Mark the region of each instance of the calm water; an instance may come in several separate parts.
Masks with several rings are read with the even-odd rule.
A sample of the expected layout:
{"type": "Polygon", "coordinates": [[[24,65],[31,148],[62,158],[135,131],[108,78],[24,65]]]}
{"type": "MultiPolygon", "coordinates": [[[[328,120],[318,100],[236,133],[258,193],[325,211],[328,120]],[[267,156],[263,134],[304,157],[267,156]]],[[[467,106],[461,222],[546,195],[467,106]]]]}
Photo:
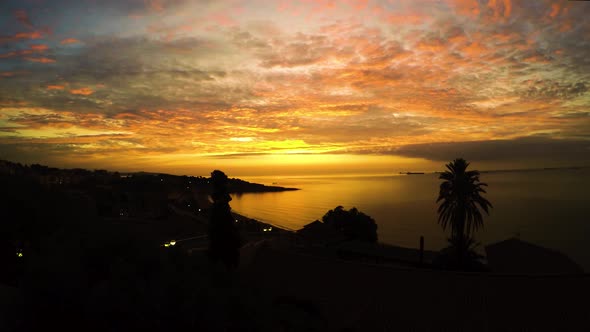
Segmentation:
{"type": "MultiPolygon", "coordinates": [[[[320,219],[329,210],[341,205],[347,209],[355,207],[374,218],[378,225],[379,241],[409,247],[419,247],[419,236],[424,236],[426,249],[437,250],[446,245],[447,233],[437,224],[436,201],[440,181],[437,174],[419,175],[368,176],[354,177],[258,177],[244,178],[249,181],[267,184],[301,188],[303,190],[288,192],[234,195],[231,205],[234,210],[247,216],[292,229],[299,229],[313,220],[320,219]]],[[[477,240],[485,245],[517,235],[523,240],[560,250],[582,265],[586,271],[590,270],[590,169],[574,170],[551,170],[527,172],[482,173],[481,180],[489,184],[487,198],[495,205],[489,217],[484,218],[485,227],[476,234],[477,240]]]]}

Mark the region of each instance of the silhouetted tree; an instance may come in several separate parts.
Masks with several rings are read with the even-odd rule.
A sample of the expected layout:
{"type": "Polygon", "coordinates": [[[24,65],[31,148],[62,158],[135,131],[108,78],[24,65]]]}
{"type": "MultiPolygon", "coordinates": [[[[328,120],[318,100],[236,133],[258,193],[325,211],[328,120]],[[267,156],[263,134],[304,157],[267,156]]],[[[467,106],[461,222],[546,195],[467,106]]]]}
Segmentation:
{"type": "Polygon", "coordinates": [[[228,177],[222,171],[214,170],[211,174],[212,189],[211,198],[213,202],[211,212],[209,227],[209,257],[214,262],[220,260],[228,267],[237,267],[239,260],[239,250],[241,243],[238,231],[235,225],[229,204],[231,198],[227,190],[228,177]]]}
{"type": "Polygon", "coordinates": [[[472,233],[483,226],[483,217],[480,209],[489,215],[489,209],[493,206],[488,200],[480,195],[486,192],[484,188],[488,184],[480,182],[479,177],[480,173],[475,170],[471,171],[467,171],[469,164],[463,158],[459,158],[446,165],[447,170],[440,174],[439,179],[444,180],[441,184],[438,198],[436,202],[441,202],[438,208],[439,217],[438,220],[444,231],[449,224],[451,228],[451,244],[457,247],[457,255],[460,266],[463,256],[469,251],[467,238],[468,240],[472,233]]]}
{"type": "Polygon", "coordinates": [[[332,210],[329,211],[322,217],[322,221],[326,224],[341,232],[350,239],[358,240],[373,243],[377,242],[377,226],[374,219],[367,215],[359,211],[354,207],[347,211],[341,205],[332,210]]]}

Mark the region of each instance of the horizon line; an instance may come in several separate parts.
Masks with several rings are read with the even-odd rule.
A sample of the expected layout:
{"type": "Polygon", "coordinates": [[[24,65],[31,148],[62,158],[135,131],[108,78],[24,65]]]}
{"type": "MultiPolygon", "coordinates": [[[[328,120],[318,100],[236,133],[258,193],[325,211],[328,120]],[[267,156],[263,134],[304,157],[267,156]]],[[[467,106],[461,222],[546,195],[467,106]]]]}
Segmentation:
{"type": "MultiPolygon", "coordinates": [[[[337,173],[315,174],[286,174],[264,175],[255,175],[239,174],[228,176],[231,178],[269,178],[274,177],[278,178],[282,177],[303,178],[332,177],[353,177],[357,176],[362,177],[398,176],[407,175],[406,172],[423,172],[424,175],[431,174],[437,174],[443,172],[439,170],[405,170],[406,171],[378,172],[372,173],[368,172],[362,173],[337,173]]],[[[38,163],[30,163],[30,164],[11,161],[10,160],[0,159],[0,162],[7,162],[15,164],[20,164],[27,167],[37,164],[42,166],[64,170],[70,170],[79,169],[91,171],[96,171],[103,170],[111,173],[128,174],[146,173],[156,175],[182,176],[195,177],[208,177],[208,174],[204,175],[198,175],[178,174],[162,172],[156,172],[140,170],[136,171],[121,171],[102,168],[95,168],[91,169],[87,168],[79,167],[64,168],[45,165],[38,163]]],[[[585,169],[590,168],[590,165],[569,165],[571,166],[551,167],[521,168],[488,169],[478,170],[481,173],[508,172],[544,171],[555,170],[580,169],[585,169]]]]}

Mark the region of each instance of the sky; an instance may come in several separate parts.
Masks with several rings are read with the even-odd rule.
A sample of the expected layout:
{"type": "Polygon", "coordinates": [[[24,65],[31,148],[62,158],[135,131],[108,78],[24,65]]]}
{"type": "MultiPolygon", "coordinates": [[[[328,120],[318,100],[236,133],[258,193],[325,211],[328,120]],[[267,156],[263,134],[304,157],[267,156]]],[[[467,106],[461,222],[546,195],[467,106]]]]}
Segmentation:
{"type": "Polygon", "coordinates": [[[480,169],[575,166],[590,165],[590,2],[531,0],[142,0],[2,0],[0,7],[0,159],[62,167],[78,167],[128,171],[139,170],[198,175],[221,169],[232,175],[359,173],[384,173],[408,170],[442,170],[446,162],[462,156],[480,169]]]}

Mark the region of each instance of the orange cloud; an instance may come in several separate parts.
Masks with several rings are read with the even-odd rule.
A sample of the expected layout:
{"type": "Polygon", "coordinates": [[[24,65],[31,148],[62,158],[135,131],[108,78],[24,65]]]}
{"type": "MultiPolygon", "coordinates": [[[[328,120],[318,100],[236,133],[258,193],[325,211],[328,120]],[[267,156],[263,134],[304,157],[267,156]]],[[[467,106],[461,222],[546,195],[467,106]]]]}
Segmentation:
{"type": "Polygon", "coordinates": [[[493,18],[496,20],[500,18],[501,16],[505,18],[509,18],[512,11],[512,5],[511,0],[489,0],[488,4],[488,8],[490,8],[493,13],[493,18]]]}
{"type": "Polygon", "coordinates": [[[14,35],[14,38],[19,39],[38,39],[42,38],[42,33],[38,31],[34,31],[32,32],[21,32],[14,35]]]}
{"type": "Polygon", "coordinates": [[[64,88],[64,86],[62,85],[49,85],[45,88],[47,88],[47,90],[63,90],[64,88]]]}
{"type": "Polygon", "coordinates": [[[355,9],[359,10],[363,10],[363,9],[367,8],[368,4],[368,0],[352,0],[351,3],[351,5],[353,5],[355,9]]]}
{"type": "Polygon", "coordinates": [[[451,3],[455,8],[456,12],[461,15],[473,17],[477,17],[480,13],[479,4],[477,0],[452,0],[451,3]]]}
{"type": "Polygon", "coordinates": [[[13,57],[19,55],[19,53],[15,51],[11,51],[11,52],[0,54],[0,59],[13,57]]]}
{"type": "Polygon", "coordinates": [[[31,50],[38,52],[43,52],[49,49],[49,47],[47,45],[43,44],[35,44],[30,46],[31,50]]]}
{"type": "Polygon", "coordinates": [[[477,42],[474,42],[469,45],[465,47],[464,47],[460,50],[466,55],[470,57],[478,57],[480,56],[488,50],[487,47],[486,47],[481,44],[477,42]]]}
{"type": "Polygon", "coordinates": [[[541,55],[532,55],[523,59],[524,62],[531,63],[538,63],[547,64],[551,62],[545,57],[541,55]]]}
{"type": "Polygon", "coordinates": [[[567,32],[571,30],[572,30],[573,27],[571,22],[570,21],[566,21],[560,25],[559,30],[561,32],[567,32]]]}
{"type": "Polygon", "coordinates": [[[10,43],[25,39],[39,39],[43,36],[41,32],[39,31],[34,31],[30,32],[20,32],[15,34],[11,36],[0,36],[0,44],[10,43]]]}
{"type": "Polygon", "coordinates": [[[558,15],[560,11],[560,5],[557,3],[553,3],[551,6],[551,13],[550,11],[549,15],[551,18],[555,18],[558,15]]]}
{"type": "Polygon", "coordinates": [[[13,72],[7,71],[9,72],[0,72],[0,77],[12,77],[16,75],[17,73],[18,72],[13,72]]]}
{"type": "Polygon", "coordinates": [[[512,5],[511,0],[504,0],[504,15],[505,17],[509,17],[512,11],[512,5]]]}
{"type": "Polygon", "coordinates": [[[74,44],[79,43],[81,42],[77,39],[73,38],[68,38],[63,40],[62,39],[61,44],[63,45],[74,44]]]}
{"type": "Polygon", "coordinates": [[[392,24],[401,25],[407,25],[405,24],[414,25],[418,25],[424,23],[429,17],[424,15],[418,14],[406,14],[408,15],[400,14],[391,14],[386,16],[385,21],[392,24]]]}
{"type": "Polygon", "coordinates": [[[231,16],[224,13],[219,13],[211,16],[211,19],[218,24],[222,26],[233,26],[237,25],[237,21],[232,18],[231,16]]]}
{"type": "Polygon", "coordinates": [[[8,58],[20,56],[29,55],[34,53],[43,52],[47,50],[49,46],[42,44],[39,44],[35,45],[31,45],[31,47],[32,48],[23,50],[11,51],[6,53],[0,54],[0,59],[3,58],[8,58]]]}
{"type": "Polygon", "coordinates": [[[416,49],[423,51],[436,53],[444,51],[447,47],[444,41],[439,38],[435,38],[437,39],[427,40],[423,40],[416,44],[416,49]]]}
{"type": "Polygon", "coordinates": [[[159,12],[163,11],[164,9],[162,2],[159,0],[152,0],[147,2],[151,10],[159,12]]]}
{"type": "MultiPolygon", "coordinates": [[[[507,32],[505,33],[497,33],[493,34],[489,40],[492,42],[497,42],[502,43],[502,44],[511,42],[517,39],[518,39],[518,34],[511,32],[507,32]]],[[[484,38],[483,35],[481,39],[480,37],[480,40],[484,38]]]]}
{"type": "Polygon", "coordinates": [[[44,57],[26,57],[23,59],[25,59],[32,62],[43,63],[54,63],[57,61],[55,60],[50,58],[44,57]]]}
{"type": "Polygon", "coordinates": [[[141,120],[143,117],[139,115],[133,113],[123,112],[124,113],[119,113],[114,116],[115,119],[122,120],[141,120]]]}
{"type": "Polygon", "coordinates": [[[79,95],[85,95],[85,96],[93,94],[94,92],[93,90],[87,87],[85,87],[78,89],[74,89],[70,90],[71,95],[72,94],[79,95]]]}

